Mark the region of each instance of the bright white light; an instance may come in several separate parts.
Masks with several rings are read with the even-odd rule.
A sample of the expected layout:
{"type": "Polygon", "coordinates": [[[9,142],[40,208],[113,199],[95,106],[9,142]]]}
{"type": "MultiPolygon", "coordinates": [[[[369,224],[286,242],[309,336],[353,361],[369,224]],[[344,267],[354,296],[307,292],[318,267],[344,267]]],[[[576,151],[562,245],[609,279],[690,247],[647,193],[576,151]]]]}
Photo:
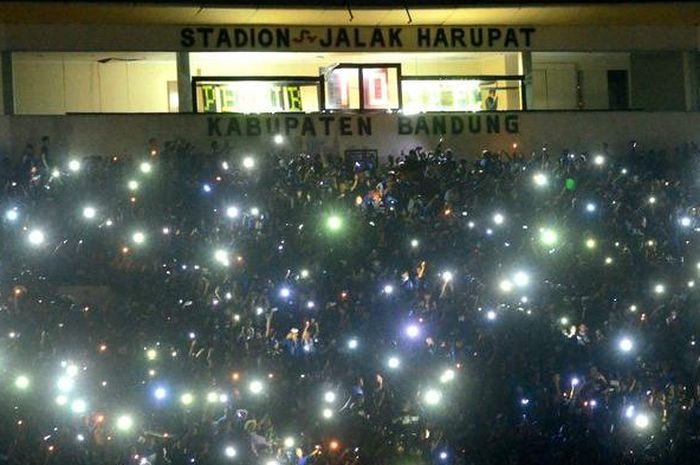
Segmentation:
{"type": "Polygon", "coordinates": [[[208,403],[214,403],[218,402],[218,397],[219,397],[217,393],[212,391],[212,392],[207,393],[207,395],[206,399],[208,403]]]}
{"type": "Polygon", "coordinates": [[[85,439],[84,435],[82,434],[77,434],[76,436],[76,440],[79,442],[83,442],[85,439]]]}
{"type": "Polygon", "coordinates": [[[594,239],[590,238],[586,240],[585,244],[588,249],[592,249],[595,248],[596,244],[596,242],[594,239]]]}
{"type": "Polygon", "coordinates": [[[224,394],[219,394],[218,399],[220,403],[226,403],[230,400],[229,399],[228,395],[224,394]]]}
{"type": "Polygon", "coordinates": [[[222,164],[222,169],[225,171],[227,171],[229,168],[230,167],[228,162],[227,161],[223,161],[222,164]]]}
{"type": "Polygon", "coordinates": [[[626,353],[631,351],[632,350],[634,346],[633,342],[630,338],[626,337],[624,337],[624,338],[620,340],[619,345],[620,350],[626,353]]]}
{"type": "Polygon", "coordinates": [[[497,317],[497,315],[495,311],[493,310],[489,310],[486,315],[487,319],[490,321],[494,321],[497,317]]]}
{"type": "Polygon", "coordinates": [[[185,393],[181,395],[180,400],[180,401],[183,405],[188,406],[192,404],[194,400],[194,396],[190,393],[185,393]]]}
{"type": "Polygon", "coordinates": [[[519,271],[514,274],[513,279],[514,284],[519,287],[524,287],[528,285],[529,283],[529,279],[530,279],[528,274],[522,271],[519,271]]]}
{"type": "Polygon", "coordinates": [[[255,160],[252,156],[247,156],[243,158],[242,164],[245,169],[251,169],[255,167],[255,160]]]}
{"type": "Polygon", "coordinates": [[[77,172],[81,169],[81,165],[80,161],[73,159],[69,161],[68,165],[68,169],[73,172],[77,172]]]}
{"type": "Polygon", "coordinates": [[[87,404],[84,400],[80,399],[75,399],[71,404],[71,411],[76,414],[81,414],[86,412],[87,408],[87,404]]]}
{"type": "Polygon", "coordinates": [[[444,451],[439,454],[439,458],[442,460],[446,460],[448,456],[448,454],[444,451]]]}
{"type": "Polygon", "coordinates": [[[567,326],[569,323],[569,319],[567,317],[564,317],[560,318],[560,324],[563,326],[567,326]]]}
{"type": "Polygon", "coordinates": [[[348,348],[352,350],[353,350],[357,349],[358,345],[358,340],[354,338],[353,338],[348,341],[348,348]]]}
{"type": "Polygon", "coordinates": [[[653,204],[652,205],[656,203],[656,198],[654,196],[650,196],[648,200],[649,204],[653,204]]]}
{"type": "Polygon", "coordinates": [[[60,406],[65,406],[68,402],[68,397],[62,393],[55,398],[55,403],[60,406]]]}
{"type": "Polygon", "coordinates": [[[20,375],[16,378],[14,383],[16,387],[21,390],[25,390],[29,387],[30,381],[28,377],[24,375],[20,375]]]}
{"type": "Polygon", "coordinates": [[[256,394],[260,394],[263,390],[263,385],[261,381],[255,380],[249,384],[249,389],[251,393],[256,394]]]}
{"type": "Polygon", "coordinates": [[[275,144],[280,145],[284,142],[284,137],[280,134],[276,134],[273,139],[275,144]]]}
{"type": "Polygon", "coordinates": [[[383,292],[388,295],[393,293],[394,289],[392,285],[385,285],[383,289],[383,292]]]}
{"type": "Polygon", "coordinates": [[[441,374],[440,378],[440,382],[444,384],[453,381],[455,378],[455,374],[454,370],[448,368],[441,374]]]}
{"type": "Polygon", "coordinates": [[[71,377],[67,376],[63,376],[58,379],[56,385],[57,388],[60,392],[65,393],[69,392],[73,389],[74,385],[74,381],[71,377]]]}
{"type": "Polygon", "coordinates": [[[605,157],[601,155],[596,155],[593,160],[594,164],[598,166],[602,166],[605,162],[605,157]]]}
{"type": "Polygon", "coordinates": [[[238,208],[234,206],[228,206],[226,210],[226,216],[230,218],[234,218],[238,217],[240,212],[238,208]]]}
{"type": "Polygon", "coordinates": [[[229,257],[229,253],[225,250],[221,249],[217,249],[219,250],[216,250],[214,256],[216,261],[222,265],[225,266],[229,266],[230,264],[229,257]]]}
{"type": "Polygon", "coordinates": [[[417,338],[420,333],[420,328],[415,324],[411,324],[407,326],[405,331],[407,336],[411,338],[417,338]]]}
{"type": "Polygon", "coordinates": [[[654,292],[657,294],[661,294],[665,292],[665,286],[662,284],[656,284],[654,287],[654,292]]]}
{"type": "Polygon", "coordinates": [[[625,415],[627,418],[631,418],[634,416],[635,408],[632,404],[625,409],[625,415]]]}
{"type": "Polygon", "coordinates": [[[167,391],[164,387],[159,387],[155,389],[154,393],[154,397],[158,400],[162,400],[166,398],[167,396],[167,391]]]}
{"type": "Polygon", "coordinates": [[[284,443],[284,447],[288,449],[294,447],[295,443],[295,441],[293,437],[286,437],[284,440],[283,445],[284,443]]]}
{"type": "Polygon", "coordinates": [[[121,431],[126,431],[130,430],[133,426],[133,420],[131,416],[127,415],[122,415],[117,418],[116,425],[117,429],[121,431]]]}
{"type": "Polygon", "coordinates": [[[650,423],[650,419],[647,414],[642,413],[638,413],[634,418],[634,424],[636,428],[641,429],[645,429],[649,427],[650,423]]]}
{"type": "Polygon", "coordinates": [[[210,193],[212,190],[211,186],[208,184],[204,184],[202,188],[205,193],[210,193]]]}
{"type": "Polygon", "coordinates": [[[539,187],[543,187],[547,185],[548,183],[548,179],[546,175],[542,173],[537,173],[533,175],[533,181],[535,185],[539,187]]]}
{"type": "Polygon", "coordinates": [[[580,384],[580,379],[577,377],[573,377],[571,381],[572,388],[580,384]]]}
{"type": "Polygon", "coordinates": [[[397,369],[400,365],[400,359],[397,357],[393,356],[389,358],[387,364],[389,368],[393,369],[397,369]]]}
{"type": "Polygon", "coordinates": [[[28,236],[28,240],[31,245],[37,246],[43,244],[45,240],[45,236],[43,232],[41,230],[36,229],[32,230],[31,230],[28,236]]]}
{"type": "Polygon", "coordinates": [[[291,293],[290,289],[286,287],[283,287],[280,291],[279,293],[280,297],[285,298],[285,299],[290,297],[291,293]]]}
{"type": "Polygon", "coordinates": [[[439,404],[442,398],[442,394],[440,391],[431,388],[426,391],[423,397],[426,404],[432,406],[439,404]]]}
{"type": "Polygon", "coordinates": [[[236,457],[237,453],[236,449],[232,446],[227,446],[224,451],[225,455],[229,458],[233,458],[236,457]]]}
{"type": "Polygon", "coordinates": [[[135,244],[139,244],[139,245],[144,243],[146,239],[145,234],[142,232],[138,231],[132,234],[132,240],[135,244]]]}
{"type": "Polygon", "coordinates": [[[448,283],[452,281],[454,277],[452,272],[450,271],[445,271],[443,272],[442,272],[441,276],[444,282],[448,283]]]}
{"type": "Polygon", "coordinates": [[[78,366],[74,364],[71,364],[66,367],[66,372],[68,376],[73,377],[77,376],[79,370],[78,366]]]}
{"type": "Polygon", "coordinates": [[[259,208],[255,207],[252,207],[250,210],[251,215],[255,216],[259,216],[260,215],[260,211],[259,208]]]}
{"type": "Polygon", "coordinates": [[[12,209],[7,210],[5,214],[5,218],[9,221],[14,221],[18,220],[19,214],[16,208],[12,208],[12,209]]]}
{"type": "Polygon", "coordinates": [[[129,180],[127,184],[128,189],[132,191],[136,191],[139,187],[139,183],[135,180],[129,180]]]}
{"type": "Polygon", "coordinates": [[[305,269],[302,269],[300,272],[300,276],[303,280],[304,279],[308,278],[310,274],[309,270],[305,269]]]}
{"type": "Polygon", "coordinates": [[[412,239],[410,242],[411,247],[413,248],[417,248],[419,245],[419,241],[416,239],[412,239]]]}
{"type": "Polygon", "coordinates": [[[322,412],[322,414],[323,418],[328,419],[329,419],[333,417],[333,411],[329,408],[324,408],[322,412]]]}
{"type": "Polygon", "coordinates": [[[512,291],[513,287],[513,283],[509,280],[508,279],[504,279],[500,281],[499,286],[500,290],[507,293],[508,292],[512,291]]]}
{"type": "Polygon", "coordinates": [[[680,220],[681,225],[684,227],[688,227],[690,226],[692,221],[691,220],[689,217],[682,217],[680,220]]]}
{"type": "Polygon", "coordinates": [[[336,398],[336,394],[335,393],[331,391],[327,391],[324,395],[324,401],[328,403],[332,403],[335,402],[336,398]]]}
{"type": "Polygon", "coordinates": [[[84,206],[82,213],[84,218],[89,219],[94,219],[96,215],[97,212],[95,208],[91,206],[86,206],[85,208],[84,206]]]}
{"type": "Polygon", "coordinates": [[[152,170],[152,165],[148,162],[145,161],[140,164],[139,168],[142,173],[147,174],[151,172],[152,170]]]}
{"type": "Polygon", "coordinates": [[[493,217],[493,222],[497,225],[501,225],[505,221],[505,217],[500,213],[496,213],[493,217]]]}
{"type": "Polygon", "coordinates": [[[590,203],[590,202],[586,204],[586,211],[589,212],[595,212],[596,210],[596,206],[594,203],[590,203]]]}
{"type": "Polygon", "coordinates": [[[540,232],[540,238],[543,244],[550,246],[555,244],[558,240],[558,236],[555,230],[547,228],[543,228],[540,232]]]}

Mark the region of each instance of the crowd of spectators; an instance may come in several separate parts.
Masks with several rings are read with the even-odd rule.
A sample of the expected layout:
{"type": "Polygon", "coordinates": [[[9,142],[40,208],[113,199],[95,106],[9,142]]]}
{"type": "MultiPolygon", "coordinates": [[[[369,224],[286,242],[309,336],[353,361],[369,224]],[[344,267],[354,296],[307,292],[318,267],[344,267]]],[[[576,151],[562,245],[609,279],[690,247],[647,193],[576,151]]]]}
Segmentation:
{"type": "Polygon", "coordinates": [[[354,465],[601,464],[694,463],[700,434],[698,316],[700,282],[698,148],[687,144],[668,154],[633,145],[620,153],[603,146],[594,153],[549,153],[546,149],[458,155],[442,145],[378,159],[288,153],[282,144],[276,152],[244,156],[216,144],[205,154],[180,139],[159,147],[152,141],[141,156],[107,154],[79,159],[53,152],[47,137],[36,147],[29,145],[18,160],[0,159],[0,464],[158,464],[354,465]]]}

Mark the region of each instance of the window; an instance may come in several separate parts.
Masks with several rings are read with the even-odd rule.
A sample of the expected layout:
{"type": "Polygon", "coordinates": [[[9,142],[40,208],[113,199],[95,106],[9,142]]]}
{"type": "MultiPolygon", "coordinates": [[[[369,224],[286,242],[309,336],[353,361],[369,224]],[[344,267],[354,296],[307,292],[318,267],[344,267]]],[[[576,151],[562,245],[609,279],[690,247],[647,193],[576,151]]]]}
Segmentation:
{"type": "Polygon", "coordinates": [[[521,97],[522,79],[503,79],[506,77],[476,76],[472,77],[442,78],[438,77],[404,77],[401,82],[403,113],[414,113],[432,111],[448,112],[453,111],[482,111],[517,110],[522,108],[521,97]]]}
{"type": "Polygon", "coordinates": [[[314,112],[319,111],[319,80],[315,78],[272,79],[266,78],[247,77],[239,79],[198,78],[194,79],[197,112],[210,113],[232,112],[243,113],[288,112],[314,112]]]}
{"type": "Polygon", "coordinates": [[[387,110],[400,108],[400,94],[399,90],[400,64],[380,65],[367,65],[339,64],[322,71],[324,78],[325,108],[331,110],[387,110]]]}

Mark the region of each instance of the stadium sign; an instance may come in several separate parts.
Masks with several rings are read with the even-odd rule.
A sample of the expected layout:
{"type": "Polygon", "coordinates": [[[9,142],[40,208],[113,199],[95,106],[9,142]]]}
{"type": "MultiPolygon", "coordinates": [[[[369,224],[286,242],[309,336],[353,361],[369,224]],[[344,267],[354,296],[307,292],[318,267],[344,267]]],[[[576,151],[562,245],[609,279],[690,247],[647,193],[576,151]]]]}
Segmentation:
{"type": "Polygon", "coordinates": [[[230,27],[197,26],[181,28],[179,32],[180,46],[187,50],[256,50],[279,51],[325,50],[334,51],[390,50],[394,51],[523,50],[532,48],[536,29],[532,27],[485,27],[479,26],[439,27],[230,27]]]}

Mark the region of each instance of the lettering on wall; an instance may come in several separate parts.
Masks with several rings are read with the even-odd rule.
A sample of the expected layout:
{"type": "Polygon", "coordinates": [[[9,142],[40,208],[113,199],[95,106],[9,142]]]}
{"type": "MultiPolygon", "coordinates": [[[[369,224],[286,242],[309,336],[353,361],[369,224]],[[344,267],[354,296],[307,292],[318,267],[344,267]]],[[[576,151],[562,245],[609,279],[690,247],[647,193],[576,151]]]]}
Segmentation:
{"type": "MultiPolygon", "coordinates": [[[[262,116],[207,116],[207,133],[209,137],[270,137],[280,134],[290,137],[314,137],[318,136],[363,137],[389,135],[373,131],[376,126],[373,121],[374,116],[354,115],[323,115],[285,116],[268,115],[262,116]]],[[[437,114],[433,115],[382,117],[391,119],[394,126],[396,136],[432,136],[451,135],[449,136],[488,134],[520,134],[519,115],[515,113],[470,113],[461,115],[451,115],[437,114]]]]}
{"type": "Polygon", "coordinates": [[[477,26],[443,27],[254,27],[209,27],[199,26],[180,28],[180,46],[186,49],[239,50],[284,50],[288,51],[303,50],[414,50],[422,51],[434,50],[525,50],[534,47],[535,27],[493,27],[477,26]]]}

